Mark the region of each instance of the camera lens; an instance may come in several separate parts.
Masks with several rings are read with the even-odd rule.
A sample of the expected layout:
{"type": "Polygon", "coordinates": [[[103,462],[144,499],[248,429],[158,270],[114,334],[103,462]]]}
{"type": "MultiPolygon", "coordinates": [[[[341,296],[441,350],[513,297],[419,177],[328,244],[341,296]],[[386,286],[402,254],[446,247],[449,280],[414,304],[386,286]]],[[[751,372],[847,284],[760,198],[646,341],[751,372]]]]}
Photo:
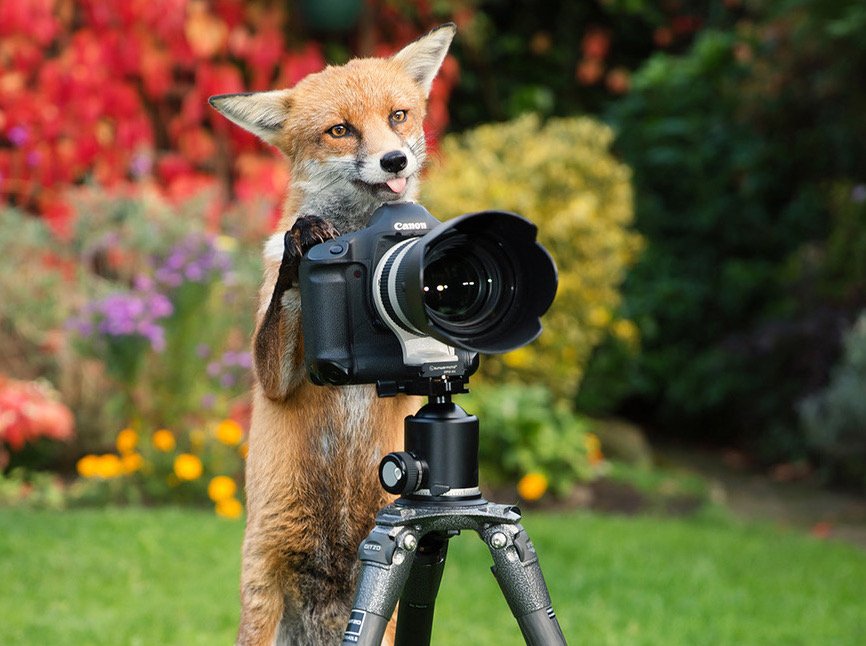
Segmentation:
{"type": "Polygon", "coordinates": [[[424,306],[428,317],[443,326],[456,332],[470,333],[481,325],[495,325],[498,319],[497,312],[502,312],[512,291],[508,286],[513,284],[513,273],[507,263],[503,264],[501,257],[497,261],[488,241],[472,241],[465,235],[456,234],[443,240],[432,249],[423,269],[424,306]]]}
{"type": "Polygon", "coordinates": [[[374,272],[373,295],[377,309],[399,335],[406,332],[416,336],[431,337],[445,344],[476,352],[495,353],[507,352],[533,340],[541,332],[540,317],[552,302],[556,289],[556,268],[548,253],[536,241],[537,228],[525,219],[505,212],[488,211],[462,216],[442,224],[427,234],[398,242],[382,256],[374,272]]]}

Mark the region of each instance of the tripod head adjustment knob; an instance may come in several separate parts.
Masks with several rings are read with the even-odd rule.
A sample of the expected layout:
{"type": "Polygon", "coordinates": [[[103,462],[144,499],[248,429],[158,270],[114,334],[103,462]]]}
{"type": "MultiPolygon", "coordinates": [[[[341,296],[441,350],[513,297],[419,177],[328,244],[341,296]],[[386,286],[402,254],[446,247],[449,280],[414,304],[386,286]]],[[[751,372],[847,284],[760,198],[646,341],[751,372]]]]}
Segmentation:
{"type": "Polygon", "coordinates": [[[410,452],[403,451],[390,453],[381,460],[379,467],[379,479],[383,488],[390,493],[400,495],[412,493],[420,488],[423,477],[423,464],[410,452]]]}

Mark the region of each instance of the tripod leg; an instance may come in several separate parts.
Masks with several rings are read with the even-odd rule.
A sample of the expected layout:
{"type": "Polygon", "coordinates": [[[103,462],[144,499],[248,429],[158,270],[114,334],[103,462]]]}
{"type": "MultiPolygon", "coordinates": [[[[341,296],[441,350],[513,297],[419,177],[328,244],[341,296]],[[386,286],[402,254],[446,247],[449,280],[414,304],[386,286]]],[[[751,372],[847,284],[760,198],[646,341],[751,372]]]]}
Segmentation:
{"type": "Polygon", "coordinates": [[[390,529],[376,525],[358,549],[361,567],[353,606],[342,641],[342,646],[380,646],[389,620],[393,613],[414,561],[417,542],[414,534],[407,528],[390,529]]]}
{"type": "Polygon", "coordinates": [[[537,554],[524,528],[519,524],[492,525],[480,532],[493,557],[494,563],[492,570],[511,610],[517,621],[526,643],[531,646],[544,646],[565,645],[566,641],[553,611],[548,590],[538,562],[537,554]]]}
{"type": "Polygon", "coordinates": [[[432,629],[435,602],[445,565],[449,535],[439,532],[431,532],[423,537],[419,543],[414,563],[400,599],[396,635],[396,646],[429,646],[432,629]]]}

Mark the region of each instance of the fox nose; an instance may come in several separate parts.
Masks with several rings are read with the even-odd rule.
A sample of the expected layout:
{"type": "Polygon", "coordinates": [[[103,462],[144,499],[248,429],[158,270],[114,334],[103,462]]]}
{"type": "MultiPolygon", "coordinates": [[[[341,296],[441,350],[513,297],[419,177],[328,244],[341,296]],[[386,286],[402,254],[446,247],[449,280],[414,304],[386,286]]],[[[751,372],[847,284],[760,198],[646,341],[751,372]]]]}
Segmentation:
{"type": "Polygon", "coordinates": [[[404,169],[407,166],[408,160],[405,154],[399,150],[396,150],[385,153],[380,160],[380,164],[383,170],[393,173],[397,173],[404,169]]]}

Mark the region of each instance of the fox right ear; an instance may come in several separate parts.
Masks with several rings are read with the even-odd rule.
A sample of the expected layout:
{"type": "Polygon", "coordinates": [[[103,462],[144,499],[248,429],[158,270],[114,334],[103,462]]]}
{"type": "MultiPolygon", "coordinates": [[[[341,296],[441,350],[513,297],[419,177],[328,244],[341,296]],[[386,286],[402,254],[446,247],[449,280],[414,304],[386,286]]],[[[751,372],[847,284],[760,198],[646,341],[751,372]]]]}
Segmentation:
{"type": "Polygon", "coordinates": [[[208,100],[209,104],[231,121],[259,137],[269,144],[274,144],[288,115],[290,102],[290,90],[276,90],[262,92],[227,94],[211,96],[208,100]]]}
{"type": "Polygon", "coordinates": [[[452,40],[456,33],[456,26],[452,23],[446,23],[434,29],[426,35],[405,47],[393,56],[394,60],[400,61],[406,68],[409,73],[425,91],[429,95],[435,77],[446,56],[452,40]]]}

